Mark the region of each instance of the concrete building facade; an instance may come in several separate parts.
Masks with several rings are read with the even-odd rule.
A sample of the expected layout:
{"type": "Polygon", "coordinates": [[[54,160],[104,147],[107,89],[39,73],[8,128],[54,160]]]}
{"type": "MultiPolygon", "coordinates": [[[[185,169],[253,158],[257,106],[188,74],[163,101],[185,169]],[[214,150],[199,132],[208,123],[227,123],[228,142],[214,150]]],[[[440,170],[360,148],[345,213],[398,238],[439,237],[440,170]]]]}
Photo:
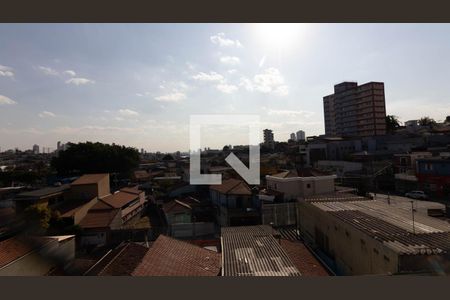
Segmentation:
{"type": "Polygon", "coordinates": [[[323,98],[325,125],[325,133],[329,136],[369,136],[384,135],[386,132],[386,126],[385,119],[386,115],[385,102],[384,83],[380,82],[371,82],[358,86],[357,82],[344,82],[334,86],[334,93],[323,98]]]}

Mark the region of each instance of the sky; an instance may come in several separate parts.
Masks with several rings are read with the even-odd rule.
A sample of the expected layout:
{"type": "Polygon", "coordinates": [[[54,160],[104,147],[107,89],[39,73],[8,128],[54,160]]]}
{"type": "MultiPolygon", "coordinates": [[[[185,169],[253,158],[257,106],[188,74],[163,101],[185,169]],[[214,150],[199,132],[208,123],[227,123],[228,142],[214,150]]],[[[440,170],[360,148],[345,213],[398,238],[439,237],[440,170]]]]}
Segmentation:
{"type": "MultiPolygon", "coordinates": [[[[287,141],[291,132],[304,130],[307,136],[323,134],[323,96],[333,93],[333,86],[343,81],[356,81],[360,84],[371,81],[385,82],[386,108],[388,114],[397,115],[402,122],[427,115],[439,121],[450,115],[450,24],[0,24],[0,146],[2,151],[13,148],[30,149],[34,144],[55,149],[57,141],[66,142],[96,141],[126,145],[149,151],[187,151],[189,147],[189,119],[191,115],[206,114],[249,114],[259,116],[261,129],[271,128],[277,141],[287,141]]],[[[227,144],[246,144],[246,127],[213,125],[202,129],[201,147],[221,148],[227,144]]]]}

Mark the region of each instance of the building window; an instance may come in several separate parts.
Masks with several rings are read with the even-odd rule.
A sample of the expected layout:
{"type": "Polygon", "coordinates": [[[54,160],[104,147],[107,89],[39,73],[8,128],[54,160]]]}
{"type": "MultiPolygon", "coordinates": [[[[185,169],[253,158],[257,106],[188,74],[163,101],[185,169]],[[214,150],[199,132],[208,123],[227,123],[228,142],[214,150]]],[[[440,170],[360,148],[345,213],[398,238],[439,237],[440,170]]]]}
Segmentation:
{"type": "Polygon", "coordinates": [[[385,254],[384,256],[384,260],[387,262],[391,261],[390,260],[385,254]]]}
{"type": "Polygon", "coordinates": [[[375,247],[373,250],[374,253],[378,254],[379,253],[377,249],[375,247]]]}

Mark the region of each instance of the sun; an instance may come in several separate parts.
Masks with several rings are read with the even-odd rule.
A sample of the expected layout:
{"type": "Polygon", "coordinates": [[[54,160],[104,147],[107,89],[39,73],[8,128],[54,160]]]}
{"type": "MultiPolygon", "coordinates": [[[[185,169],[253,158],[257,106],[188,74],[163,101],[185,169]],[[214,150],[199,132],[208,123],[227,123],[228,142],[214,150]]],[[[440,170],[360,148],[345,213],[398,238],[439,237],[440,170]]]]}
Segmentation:
{"type": "Polygon", "coordinates": [[[256,34],[258,38],[265,46],[279,50],[283,49],[287,49],[292,47],[298,43],[298,42],[303,36],[305,29],[305,24],[297,23],[262,23],[258,24],[255,24],[254,29],[256,34]]]}

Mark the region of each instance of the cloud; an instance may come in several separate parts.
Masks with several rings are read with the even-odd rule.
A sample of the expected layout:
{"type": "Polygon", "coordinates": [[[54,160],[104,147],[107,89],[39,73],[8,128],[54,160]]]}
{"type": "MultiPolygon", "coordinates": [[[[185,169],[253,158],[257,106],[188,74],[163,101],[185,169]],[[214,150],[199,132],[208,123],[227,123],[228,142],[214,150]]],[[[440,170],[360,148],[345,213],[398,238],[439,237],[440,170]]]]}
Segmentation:
{"type": "Polygon", "coordinates": [[[76,76],[76,72],[72,70],[67,70],[63,72],[63,73],[72,77],[75,77],[76,76]]]}
{"type": "Polygon", "coordinates": [[[67,84],[73,84],[79,86],[77,85],[93,84],[96,82],[92,80],[85,78],[75,77],[66,81],[67,84]]]}
{"type": "Polygon", "coordinates": [[[14,75],[14,71],[13,73],[14,70],[10,67],[5,66],[1,65],[0,66],[0,76],[11,77],[15,76],[14,75]]]}
{"type": "Polygon", "coordinates": [[[211,82],[216,81],[223,81],[224,79],[225,78],[221,75],[215,72],[210,72],[209,74],[202,72],[201,72],[196,75],[192,76],[193,79],[201,81],[207,81],[211,82]]]}
{"type": "Polygon", "coordinates": [[[230,94],[236,92],[238,89],[238,87],[234,85],[230,85],[225,83],[220,83],[222,84],[218,84],[216,87],[218,90],[224,93],[230,94]]]}
{"type": "Polygon", "coordinates": [[[39,117],[42,118],[52,117],[56,117],[57,116],[53,113],[49,111],[41,111],[43,112],[39,113],[39,117]]]}
{"type": "Polygon", "coordinates": [[[224,57],[220,57],[220,62],[225,64],[232,65],[236,65],[240,64],[240,59],[238,57],[234,56],[222,56],[224,57]]]}
{"type": "Polygon", "coordinates": [[[252,81],[246,77],[242,77],[239,84],[249,91],[257,91],[263,93],[271,93],[277,95],[284,96],[288,95],[289,91],[287,85],[285,85],[283,77],[277,68],[268,68],[261,73],[254,76],[252,81]]]}
{"type": "Polygon", "coordinates": [[[239,40],[234,40],[226,38],[224,33],[219,33],[216,35],[214,35],[210,37],[211,42],[220,46],[227,47],[235,47],[239,48],[243,47],[239,40]]]}
{"type": "Polygon", "coordinates": [[[129,109],[121,109],[118,111],[119,115],[126,117],[137,116],[139,115],[139,113],[133,110],[129,109]]]}
{"type": "Polygon", "coordinates": [[[307,118],[309,118],[315,114],[315,113],[311,111],[295,110],[278,110],[268,109],[263,107],[263,110],[266,110],[268,115],[286,116],[290,116],[294,117],[301,116],[307,118]]]}
{"type": "Polygon", "coordinates": [[[227,73],[232,74],[236,73],[238,71],[235,69],[231,69],[227,71],[227,73]]]}
{"type": "Polygon", "coordinates": [[[51,67],[38,66],[37,68],[41,71],[46,75],[56,76],[59,75],[59,72],[54,69],[50,68],[51,67]]]}
{"type": "Polygon", "coordinates": [[[186,97],[186,95],[184,93],[180,92],[174,92],[168,94],[156,97],[155,96],[155,100],[162,102],[178,102],[185,99],[186,97]]]}
{"type": "Polygon", "coordinates": [[[13,100],[8,97],[1,95],[0,96],[0,105],[10,105],[17,104],[17,102],[13,100]]]}

